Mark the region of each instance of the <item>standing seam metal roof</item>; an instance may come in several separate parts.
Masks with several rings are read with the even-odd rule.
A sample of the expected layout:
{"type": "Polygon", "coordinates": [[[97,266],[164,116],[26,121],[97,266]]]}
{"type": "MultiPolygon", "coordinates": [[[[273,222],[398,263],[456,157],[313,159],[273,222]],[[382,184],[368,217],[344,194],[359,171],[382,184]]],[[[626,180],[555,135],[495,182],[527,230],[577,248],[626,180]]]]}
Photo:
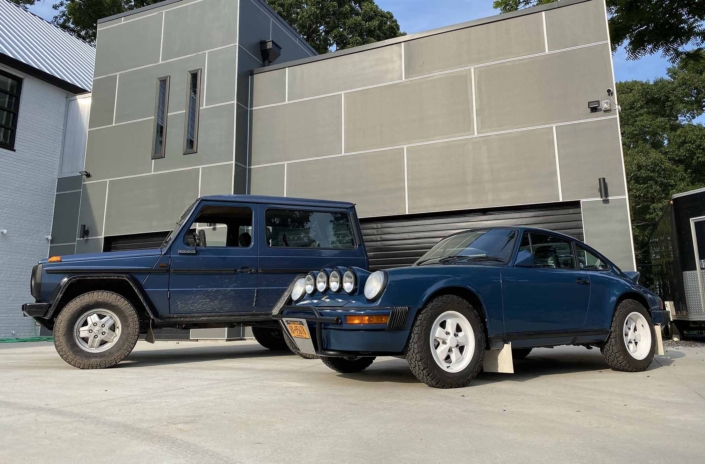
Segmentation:
{"type": "Polygon", "coordinates": [[[6,0],[0,0],[0,53],[88,92],[91,90],[94,70],[95,56],[95,48],[89,44],[77,38],[18,6],[6,0]]]}

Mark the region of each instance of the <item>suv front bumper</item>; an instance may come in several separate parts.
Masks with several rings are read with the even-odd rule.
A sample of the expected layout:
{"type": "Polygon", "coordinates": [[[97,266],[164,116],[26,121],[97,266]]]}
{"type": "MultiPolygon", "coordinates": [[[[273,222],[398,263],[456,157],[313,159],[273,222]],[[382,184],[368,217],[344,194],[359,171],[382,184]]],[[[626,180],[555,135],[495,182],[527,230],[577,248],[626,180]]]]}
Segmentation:
{"type": "Polygon", "coordinates": [[[45,318],[46,315],[51,307],[51,304],[47,303],[28,303],[22,305],[22,312],[25,317],[41,318],[45,318]]]}

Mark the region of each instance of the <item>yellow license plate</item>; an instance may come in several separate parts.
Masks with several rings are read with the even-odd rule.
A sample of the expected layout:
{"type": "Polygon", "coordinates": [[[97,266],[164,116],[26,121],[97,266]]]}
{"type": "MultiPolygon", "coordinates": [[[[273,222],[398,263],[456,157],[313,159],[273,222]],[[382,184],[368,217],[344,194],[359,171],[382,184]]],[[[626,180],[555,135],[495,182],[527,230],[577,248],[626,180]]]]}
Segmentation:
{"type": "Polygon", "coordinates": [[[299,322],[292,321],[287,323],[287,327],[291,335],[295,338],[306,339],[311,339],[309,334],[307,328],[303,323],[299,322]]]}

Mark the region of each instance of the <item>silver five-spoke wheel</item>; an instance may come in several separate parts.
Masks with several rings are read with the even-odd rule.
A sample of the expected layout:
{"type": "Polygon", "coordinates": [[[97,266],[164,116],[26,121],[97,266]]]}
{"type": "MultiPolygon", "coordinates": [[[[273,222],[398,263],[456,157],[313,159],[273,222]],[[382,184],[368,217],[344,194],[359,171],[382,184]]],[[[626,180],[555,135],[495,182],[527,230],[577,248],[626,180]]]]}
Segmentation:
{"type": "Polygon", "coordinates": [[[435,362],[446,372],[455,373],[463,370],[471,363],[475,348],[475,337],[471,324],[464,315],[454,311],[448,311],[441,314],[435,321],[431,329],[430,336],[431,351],[435,362]]]}
{"type": "Polygon", "coordinates": [[[637,360],[643,360],[649,355],[652,343],[652,337],[650,327],[645,317],[640,312],[632,312],[626,318],[623,329],[623,337],[627,350],[632,357],[637,360]]]}
{"type": "Polygon", "coordinates": [[[117,342],[120,337],[121,329],[120,320],[112,311],[105,309],[95,309],[89,311],[79,318],[75,325],[74,332],[75,340],[80,348],[90,353],[97,353],[107,351],[117,342]]]}

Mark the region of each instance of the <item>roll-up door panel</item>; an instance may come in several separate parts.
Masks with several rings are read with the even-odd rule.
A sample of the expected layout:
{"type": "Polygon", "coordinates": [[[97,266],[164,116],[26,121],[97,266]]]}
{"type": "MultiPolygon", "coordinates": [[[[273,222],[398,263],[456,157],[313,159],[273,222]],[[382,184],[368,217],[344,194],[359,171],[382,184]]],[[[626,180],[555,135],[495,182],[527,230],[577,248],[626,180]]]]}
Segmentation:
{"type": "Polygon", "coordinates": [[[581,208],[580,204],[576,202],[527,207],[426,214],[366,219],[361,220],[361,227],[370,262],[370,266],[373,270],[405,266],[412,264],[444,237],[467,229],[503,226],[528,226],[548,229],[567,234],[581,240],[583,239],[583,230],[581,208]]]}

